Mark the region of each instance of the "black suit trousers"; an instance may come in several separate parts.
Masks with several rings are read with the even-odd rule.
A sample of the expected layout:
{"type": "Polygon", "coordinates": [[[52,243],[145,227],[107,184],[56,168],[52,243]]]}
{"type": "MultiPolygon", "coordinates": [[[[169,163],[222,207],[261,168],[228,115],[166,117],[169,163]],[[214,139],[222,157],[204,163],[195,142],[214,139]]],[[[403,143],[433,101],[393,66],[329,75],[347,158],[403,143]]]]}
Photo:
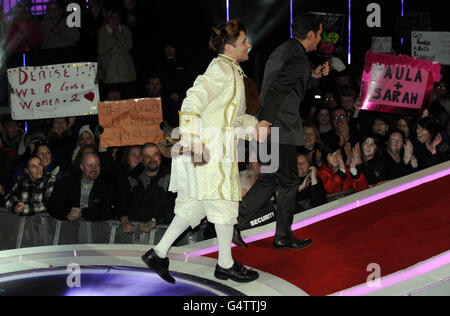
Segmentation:
{"type": "Polygon", "coordinates": [[[293,218],[295,210],[295,200],[298,188],[298,178],[297,155],[296,146],[290,145],[279,144],[279,167],[276,173],[261,174],[259,178],[240,203],[238,221],[238,226],[243,227],[246,222],[250,218],[257,212],[268,199],[270,199],[274,192],[277,192],[275,217],[276,219],[276,229],[275,240],[279,240],[290,239],[293,235],[291,228],[293,222],[293,218]]]}

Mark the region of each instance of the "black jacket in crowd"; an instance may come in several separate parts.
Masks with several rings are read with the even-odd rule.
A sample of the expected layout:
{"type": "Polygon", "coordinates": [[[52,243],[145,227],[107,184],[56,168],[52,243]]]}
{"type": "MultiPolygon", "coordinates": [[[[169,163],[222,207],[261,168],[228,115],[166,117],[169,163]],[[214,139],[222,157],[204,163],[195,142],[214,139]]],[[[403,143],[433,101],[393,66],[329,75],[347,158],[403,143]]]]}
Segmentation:
{"type": "Polygon", "coordinates": [[[155,220],[157,224],[169,224],[173,217],[173,213],[176,195],[167,191],[170,175],[170,168],[163,164],[160,170],[156,176],[152,178],[150,183],[146,189],[139,176],[145,172],[145,169],[140,175],[130,174],[128,178],[131,190],[129,218],[132,221],[147,222],[155,220]]]}
{"type": "MultiPolygon", "coordinates": [[[[310,185],[300,192],[297,193],[296,198],[296,212],[302,211],[319,206],[323,204],[327,203],[327,199],[325,190],[322,181],[318,175],[317,177],[318,184],[314,185],[310,185]]],[[[299,180],[298,185],[301,185],[306,177],[300,177],[299,180]]]]}
{"type": "MultiPolygon", "coordinates": [[[[109,177],[101,174],[95,181],[89,197],[89,207],[82,209],[82,219],[95,222],[110,220],[118,220],[122,217],[127,215],[127,199],[125,190],[120,190],[114,185],[115,181],[109,177]]],[[[49,214],[55,218],[61,220],[66,221],[71,209],[80,207],[81,189],[81,179],[82,175],[80,171],[56,182],[53,192],[48,203],[47,209],[49,214]]]]}
{"type": "Polygon", "coordinates": [[[450,146],[448,142],[443,141],[436,146],[436,152],[434,155],[427,149],[425,144],[417,143],[415,145],[414,155],[415,155],[418,161],[420,169],[424,169],[444,162],[450,159],[450,146]]]}
{"type": "Polygon", "coordinates": [[[364,175],[370,185],[374,185],[386,180],[387,180],[388,174],[384,157],[383,157],[378,151],[373,158],[368,161],[361,164],[357,166],[358,171],[364,175]]]}

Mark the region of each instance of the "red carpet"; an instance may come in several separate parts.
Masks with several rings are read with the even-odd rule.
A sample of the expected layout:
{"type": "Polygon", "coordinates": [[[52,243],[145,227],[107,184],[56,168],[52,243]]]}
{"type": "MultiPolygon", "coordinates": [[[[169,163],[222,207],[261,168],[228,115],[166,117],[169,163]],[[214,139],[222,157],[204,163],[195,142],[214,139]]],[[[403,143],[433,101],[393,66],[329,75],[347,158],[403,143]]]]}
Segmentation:
{"type": "MultiPolygon", "coordinates": [[[[364,283],[373,271],[366,271],[369,264],[376,263],[380,265],[382,277],[404,269],[450,249],[450,175],[437,180],[314,224],[295,232],[296,238],[312,238],[314,242],[309,248],[295,251],[291,250],[277,251],[272,249],[273,237],[251,243],[248,250],[233,248],[234,259],[254,268],[273,274],[294,284],[311,295],[327,295],[364,283]]],[[[218,257],[216,253],[208,256],[218,257]]]]}

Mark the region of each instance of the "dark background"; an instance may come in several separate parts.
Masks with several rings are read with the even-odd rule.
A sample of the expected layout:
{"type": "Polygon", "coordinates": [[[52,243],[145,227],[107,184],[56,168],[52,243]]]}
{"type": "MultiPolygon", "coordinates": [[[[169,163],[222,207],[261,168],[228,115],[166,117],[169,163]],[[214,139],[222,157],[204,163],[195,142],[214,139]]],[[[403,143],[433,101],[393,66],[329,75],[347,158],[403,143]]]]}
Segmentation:
{"type": "MultiPolygon", "coordinates": [[[[226,15],[225,0],[196,0],[190,1],[168,0],[153,0],[139,2],[148,17],[148,49],[152,51],[156,45],[163,45],[166,40],[175,40],[178,44],[179,52],[193,76],[203,72],[213,56],[208,48],[211,26],[226,22],[226,15]]],[[[280,44],[290,38],[289,0],[230,0],[230,18],[239,18],[247,24],[253,47],[250,61],[242,65],[248,76],[253,78],[260,87],[263,74],[264,64],[271,52],[280,44]]],[[[362,70],[366,50],[370,49],[371,36],[393,36],[393,48],[399,53],[410,54],[410,44],[406,37],[403,45],[400,44],[400,36],[396,31],[397,19],[401,14],[401,0],[352,0],[352,63],[351,68],[357,74],[362,70]],[[378,3],[381,7],[381,28],[369,28],[365,22],[370,13],[366,11],[368,3],[378,3]]],[[[422,1],[404,0],[404,14],[430,11],[431,17],[431,31],[450,31],[450,22],[443,2],[434,0],[422,1]]],[[[344,37],[345,51],[347,50],[348,8],[348,0],[293,0],[294,8],[294,15],[303,12],[312,11],[345,14],[344,37]]]]}
{"type": "MultiPolygon", "coordinates": [[[[192,0],[188,1],[172,0],[136,0],[142,19],[140,54],[145,56],[145,72],[151,73],[155,65],[163,55],[163,46],[168,43],[176,45],[179,55],[183,61],[189,77],[188,84],[192,84],[196,76],[204,72],[214,55],[208,48],[211,27],[226,22],[226,0],[192,0]]],[[[240,18],[249,28],[249,35],[253,48],[250,55],[250,60],[242,65],[247,75],[255,81],[258,87],[261,86],[265,62],[272,51],[279,45],[290,37],[290,0],[230,0],[230,18],[240,18]]],[[[397,18],[401,13],[401,0],[351,0],[352,10],[352,61],[350,68],[356,77],[361,74],[366,51],[370,48],[371,36],[393,36],[393,46],[397,53],[410,54],[410,44],[407,37],[403,45],[400,44],[400,34],[396,32],[397,18]],[[365,24],[369,14],[366,10],[368,3],[378,3],[381,7],[381,28],[370,28],[365,24]]],[[[345,14],[342,62],[347,63],[348,0],[293,0],[294,16],[302,12],[312,11],[345,14]]],[[[450,24],[445,2],[434,0],[421,1],[413,0],[404,0],[404,13],[431,12],[431,31],[450,31],[450,24]]],[[[106,9],[121,5],[122,0],[104,0],[106,9]]],[[[67,0],[66,3],[73,2],[85,4],[85,0],[67,0]]],[[[65,56],[61,52],[60,59],[52,63],[62,62],[65,56]]],[[[16,58],[19,67],[22,63],[21,55],[16,58]]],[[[27,63],[34,63],[30,59],[27,63]]]]}

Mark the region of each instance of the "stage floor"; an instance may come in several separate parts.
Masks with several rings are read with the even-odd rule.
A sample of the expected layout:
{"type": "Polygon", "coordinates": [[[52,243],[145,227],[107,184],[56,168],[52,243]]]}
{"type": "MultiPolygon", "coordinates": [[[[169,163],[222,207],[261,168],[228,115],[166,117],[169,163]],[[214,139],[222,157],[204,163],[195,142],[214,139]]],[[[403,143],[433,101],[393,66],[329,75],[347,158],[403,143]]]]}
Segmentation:
{"type": "MultiPolygon", "coordinates": [[[[242,232],[244,239],[251,244],[248,250],[233,249],[233,255],[260,273],[260,278],[256,281],[246,284],[215,279],[213,273],[217,261],[213,258],[217,248],[217,241],[213,239],[183,247],[170,249],[170,270],[177,281],[175,285],[167,284],[154,274],[146,269],[140,258],[151,246],[133,245],[70,245],[19,249],[0,252],[0,296],[32,295],[69,296],[211,296],[300,296],[315,295],[298,277],[282,275],[272,266],[265,269],[257,269],[265,265],[245,257],[251,255],[252,247],[263,244],[273,236],[275,223],[242,232]],[[253,266],[246,262],[256,262],[253,266]]],[[[396,271],[383,274],[378,279],[371,277],[374,270],[366,270],[367,281],[350,287],[344,287],[326,295],[450,295],[450,244],[446,247],[443,251],[396,271]]],[[[301,233],[311,227],[342,215],[350,216],[352,211],[365,205],[372,206],[378,201],[419,189],[424,185],[445,180],[450,174],[450,162],[417,173],[406,178],[398,179],[371,189],[296,215],[292,229],[301,233]]],[[[289,256],[288,252],[269,250],[265,256],[289,256]]],[[[308,248],[296,252],[299,261],[310,250],[308,248]]],[[[448,187],[444,191],[444,198],[448,198],[448,187]]],[[[443,211],[450,215],[450,207],[443,211]]],[[[319,247],[318,242],[310,247],[319,247]]],[[[314,270],[314,262],[309,267],[314,270]]]]}

